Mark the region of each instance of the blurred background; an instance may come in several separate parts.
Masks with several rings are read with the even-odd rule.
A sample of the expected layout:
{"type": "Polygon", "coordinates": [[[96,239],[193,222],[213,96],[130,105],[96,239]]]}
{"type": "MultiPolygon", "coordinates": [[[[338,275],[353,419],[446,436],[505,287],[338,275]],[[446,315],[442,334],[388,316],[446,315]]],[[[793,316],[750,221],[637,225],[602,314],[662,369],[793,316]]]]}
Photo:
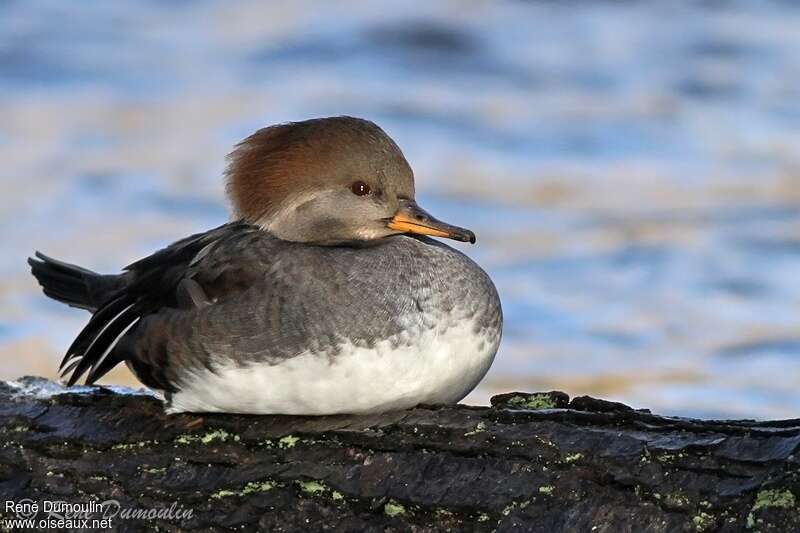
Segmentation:
{"type": "MultiPolygon", "coordinates": [[[[675,415],[771,418],[800,416],[800,10],[793,2],[682,1],[568,2],[497,1],[381,2],[97,2],[27,1],[0,2],[0,379],[32,374],[54,377],[60,356],[89,315],[43,298],[24,259],[34,250],[109,273],[183,236],[227,221],[221,174],[231,145],[259,127],[279,122],[347,113],[376,121],[398,142],[416,171],[419,200],[438,217],[476,230],[477,246],[459,246],[493,276],[503,301],[506,320],[504,340],[492,371],[467,401],[484,404],[497,391],[562,389],[572,395],[591,394],[675,415]]],[[[104,382],[135,385],[126,369],[117,369],[104,382]]]]}

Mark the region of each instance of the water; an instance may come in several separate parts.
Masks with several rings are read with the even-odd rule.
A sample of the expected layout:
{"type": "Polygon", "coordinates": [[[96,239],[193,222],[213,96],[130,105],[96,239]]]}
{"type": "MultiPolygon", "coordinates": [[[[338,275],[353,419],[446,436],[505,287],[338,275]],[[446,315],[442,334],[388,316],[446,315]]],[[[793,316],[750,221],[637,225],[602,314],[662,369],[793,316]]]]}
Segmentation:
{"type": "MultiPolygon", "coordinates": [[[[262,125],[317,116],[349,114],[376,120],[399,142],[416,171],[419,201],[439,217],[476,230],[477,246],[457,246],[480,262],[497,282],[506,314],[505,340],[491,373],[469,400],[479,404],[498,391],[563,389],[571,394],[597,395],[668,414],[770,418],[800,416],[800,63],[800,10],[789,2],[433,2],[429,5],[352,1],[341,4],[298,2],[280,6],[259,2],[117,2],[113,3],[7,2],[0,5],[0,243],[0,379],[30,373],[54,377],[58,359],[87,316],[42,298],[23,260],[34,249],[99,270],[112,271],[184,235],[227,220],[221,177],[225,155],[235,142],[262,125]]],[[[133,385],[132,378],[121,368],[105,381],[133,385]]]]}

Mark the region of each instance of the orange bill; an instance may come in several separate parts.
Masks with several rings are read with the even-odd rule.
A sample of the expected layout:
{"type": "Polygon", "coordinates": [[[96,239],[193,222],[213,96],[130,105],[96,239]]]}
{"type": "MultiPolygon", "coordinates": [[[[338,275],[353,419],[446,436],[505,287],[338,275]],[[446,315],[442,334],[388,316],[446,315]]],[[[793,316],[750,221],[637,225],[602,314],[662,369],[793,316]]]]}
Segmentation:
{"type": "Polygon", "coordinates": [[[472,231],[445,223],[435,218],[422,209],[412,200],[401,200],[401,206],[393,218],[389,219],[387,226],[391,229],[404,233],[418,234],[452,239],[464,242],[474,243],[476,239],[472,231]]]}

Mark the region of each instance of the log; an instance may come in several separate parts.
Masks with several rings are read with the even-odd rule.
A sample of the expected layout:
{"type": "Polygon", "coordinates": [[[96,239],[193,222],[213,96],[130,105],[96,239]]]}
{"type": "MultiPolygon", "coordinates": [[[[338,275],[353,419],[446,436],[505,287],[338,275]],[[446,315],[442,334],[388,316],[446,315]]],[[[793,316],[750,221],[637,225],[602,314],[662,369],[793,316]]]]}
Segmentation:
{"type": "Polygon", "coordinates": [[[611,402],[584,397],[571,399],[561,392],[503,394],[492,399],[492,407],[456,406],[423,406],[407,411],[376,415],[320,417],[164,414],[160,402],[150,395],[102,387],[65,389],[40,377],[0,383],[0,492],[5,503],[1,519],[6,530],[21,526],[12,520],[30,515],[36,520],[108,519],[107,531],[593,531],[800,531],[798,461],[795,453],[800,443],[800,420],[764,422],[700,420],[660,416],[611,402]],[[67,512],[51,510],[58,501],[80,505],[67,512]],[[104,505],[91,513],[88,504],[104,505]]]}

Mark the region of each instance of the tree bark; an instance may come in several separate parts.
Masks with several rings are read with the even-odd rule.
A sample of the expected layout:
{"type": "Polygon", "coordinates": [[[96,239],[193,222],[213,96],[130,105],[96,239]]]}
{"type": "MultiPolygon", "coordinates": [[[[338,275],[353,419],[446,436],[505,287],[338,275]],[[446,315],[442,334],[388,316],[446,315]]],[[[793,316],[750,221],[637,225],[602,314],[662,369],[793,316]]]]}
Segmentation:
{"type": "MultiPolygon", "coordinates": [[[[219,415],[164,415],[160,401],[148,395],[119,393],[103,387],[67,392],[41,377],[0,384],[0,494],[5,502],[39,503],[36,520],[55,517],[43,511],[44,502],[107,502],[91,518],[109,517],[108,531],[406,531],[655,531],[800,531],[798,464],[795,451],[800,443],[800,420],[766,422],[697,420],[657,416],[619,404],[585,397],[570,400],[564,393],[510,393],[493,398],[492,407],[436,406],[380,415],[315,417],[219,415]]],[[[19,528],[11,520],[30,513],[4,504],[1,521],[6,529],[19,528]]]]}

